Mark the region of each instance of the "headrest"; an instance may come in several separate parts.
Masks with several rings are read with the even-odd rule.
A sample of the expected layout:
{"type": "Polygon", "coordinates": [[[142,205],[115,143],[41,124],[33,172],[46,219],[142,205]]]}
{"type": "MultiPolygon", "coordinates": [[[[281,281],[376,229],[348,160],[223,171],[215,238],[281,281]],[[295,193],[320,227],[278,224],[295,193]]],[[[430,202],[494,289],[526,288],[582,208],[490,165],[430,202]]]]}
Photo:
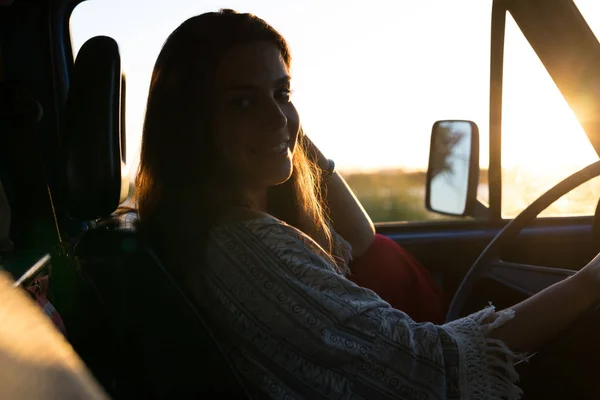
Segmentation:
{"type": "Polygon", "coordinates": [[[106,216],[113,212],[127,197],[129,189],[129,177],[124,161],[123,152],[125,140],[122,107],[124,99],[122,95],[123,77],[121,71],[120,55],[117,43],[109,37],[99,36],[87,41],[80,49],[72,71],[65,118],[66,133],[64,147],[66,164],[65,179],[67,210],[70,216],[82,220],[91,220],[106,216]]]}

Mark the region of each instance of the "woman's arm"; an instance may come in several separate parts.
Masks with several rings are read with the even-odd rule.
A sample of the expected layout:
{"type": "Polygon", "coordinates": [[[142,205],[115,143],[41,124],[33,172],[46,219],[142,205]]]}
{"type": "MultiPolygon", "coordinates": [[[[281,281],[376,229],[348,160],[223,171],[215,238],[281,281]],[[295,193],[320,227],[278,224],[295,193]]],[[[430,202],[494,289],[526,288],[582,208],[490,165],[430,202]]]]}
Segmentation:
{"type": "MultiPolygon", "coordinates": [[[[326,200],[332,222],[336,231],[343,236],[343,238],[349,242],[352,247],[352,256],[356,258],[364,254],[372,242],[375,234],[375,228],[370,218],[342,176],[337,173],[335,173],[325,179],[323,183],[326,189],[326,200]]],[[[325,170],[329,168],[329,161],[318,148],[306,135],[304,138],[307,144],[308,151],[311,152],[319,167],[325,170]]]]}
{"type": "Polygon", "coordinates": [[[371,291],[356,285],[337,272],[318,249],[307,245],[311,240],[296,229],[278,221],[261,218],[222,226],[215,231],[206,250],[206,268],[191,268],[190,281],[199,286],[192,291],[200,304],[209,304],[210,318],[227,334],[229,343],[238,347],[236,365],[249,380],[254,380],[266,393],[276,388],[281,397],[300,398],[342,398],[415,399],[419,398],[484,399],[518,399],[519,390],[513,383],[517,378],[513,366],[516,356],[496,340],[489,338],[489,332],[510,318],[510,311],[499,312],[492,318],[494,311],[491,307],[447,325],[439,326],[429,323],[415,323],[404,313],[393,308],[371,291]]]}
{"type": "MultiPolygon", "coordinates": [[[[346,397],[356,394],[368,399],[376,392],[380,398],[445,398],[518,399],[521,391],[512,383],[518,378],[512,364],[518,357],[512,351],[531,352],[558,335],[600,299],[600,256],[573,276],[546,289],[508,310],[497,312],[490,308],[441,326],[413,321],[400,311],[392,308],[371,291],[357,286],[343,277],[323,258],[306,246],[303,235],[294,228],[275,221],[255,220],[222,228],[207,252],[208,276],[215,275],[211,289],[222,304],[210,309],[227,331],[246,339],[243,355],[257,352],[252,361],[265,359],[264,367],[287,388],[313,388],[346,397]]],[[[210,290],[200,288],[196,293],[209,294],[210,290]]]]}
{"type": "MultiPolygon", "coordinates": [[[[531,352],[566,328],[600,299],[600,257],[596,257],[579,273],[544,290],[511,308],[514,312],[514,317],[492,333],[492,337],[499,339],[516,352],[531,352]]],[[[374,230],[372,222],[346,183],[340,175],[335,174],[326,180],[328,194],[327,199],[335,228],[353,247],[353,256],[358,256],[364,253],[372,242],[374,230]]],[[[319,166],[325,170],[328,166],[328,161],[315,145],[306,137],[310,150],[314,151],[319,166]]]]}

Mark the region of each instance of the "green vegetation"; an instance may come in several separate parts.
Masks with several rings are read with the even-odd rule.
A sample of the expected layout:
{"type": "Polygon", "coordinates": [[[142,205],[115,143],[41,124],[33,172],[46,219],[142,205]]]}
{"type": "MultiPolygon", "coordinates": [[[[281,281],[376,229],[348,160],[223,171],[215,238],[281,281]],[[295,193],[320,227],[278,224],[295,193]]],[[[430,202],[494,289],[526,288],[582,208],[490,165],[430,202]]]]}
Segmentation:
{"type": "Polygon", "coordinates": [[[425,207],[425,192],[426,176],[425,172],[409,172],[399,169],[394,170],[382,170],[369,173],[365,172],[355,173],[341,173],[344,177],[371,217],[374,222],[417,221],[443,219],[441,215],[427,211],[425,207]]]}

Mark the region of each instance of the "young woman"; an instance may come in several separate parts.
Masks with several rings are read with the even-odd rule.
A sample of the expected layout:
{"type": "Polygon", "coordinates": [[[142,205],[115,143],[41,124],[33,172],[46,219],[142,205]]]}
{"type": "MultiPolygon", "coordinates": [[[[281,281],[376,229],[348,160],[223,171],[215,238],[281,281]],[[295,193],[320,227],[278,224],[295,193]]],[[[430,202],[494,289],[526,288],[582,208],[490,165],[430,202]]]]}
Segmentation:
{"type": "MultiPolygon", "coordinates": [[[[246,384],[261,397],[288,398],[516,399],[521,395],[513,365],[519,352],[533,351],[600,300],[600,265],[596,259],[574,276],[507,310],[497,312],[491,307],[447,324],[418,323],[371,291],[348,280],[350,260],[368,253],[374,239],[374,227],[342,178],[302,131],[298,114],[291,100],[291,57],[285,40],[270,26],[256,16],[225,10],[190,18],[171,34],[157,59],[150,88],[137,184],[140,219],[156,250],[201,305],[246,384]]],[[[336,66],[323,66],[323,73],[336,77],[336,66]]]]}

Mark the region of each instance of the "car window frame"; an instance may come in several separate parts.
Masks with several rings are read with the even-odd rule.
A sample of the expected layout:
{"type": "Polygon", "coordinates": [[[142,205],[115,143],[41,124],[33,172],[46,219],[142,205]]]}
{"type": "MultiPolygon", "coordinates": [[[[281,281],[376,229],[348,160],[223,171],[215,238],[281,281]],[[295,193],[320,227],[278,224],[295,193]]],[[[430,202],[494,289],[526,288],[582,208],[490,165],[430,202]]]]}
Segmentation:
{"type": "MultiPolygon", "coordinates": [[[[510,221],[502,216],[502,111],[505,37],[507,13],[509,13],[521,30],[524,37],[535,52],[568,104],[574,111],[577,118],[584,128],[585,132],[596,151],[600,156],[600,137],[593,137],[590,127],[583,123],[577,111],[578,107],[574,93],[574,88],[569,86],[567,79],[561,75],[559,67],[552,56],[551,38],[546,38],[540,33],[539,15],[560,16],[563,29],[558,33],[562,35],[567,31],[572,35],[576,35],[581,46],[575,49],[569,48],[571,58],[577,52],[585,54],[591,52],[600,63],[600,44],[585,20],[572,0],[547,0],[543,3],[537,3],[527,0],[516,1],[512,0],[494,0],[492,7],[490,73],[489,165],[488,171],[489,209],[489,222],[510,221]],[[535,24],[530,18],[540,5],[553,12],[539,13],[535,24]],[[569,10],[570,13],[559,12],[569,10]]],[[[594,217],[592,215],[580,217],[564,216],[538,217],[539,220],[545,219],[559,221],[589,219],[594,217]]],[[[600,98],[595,95],[598,108],[600,106],[600,98]]]]}

